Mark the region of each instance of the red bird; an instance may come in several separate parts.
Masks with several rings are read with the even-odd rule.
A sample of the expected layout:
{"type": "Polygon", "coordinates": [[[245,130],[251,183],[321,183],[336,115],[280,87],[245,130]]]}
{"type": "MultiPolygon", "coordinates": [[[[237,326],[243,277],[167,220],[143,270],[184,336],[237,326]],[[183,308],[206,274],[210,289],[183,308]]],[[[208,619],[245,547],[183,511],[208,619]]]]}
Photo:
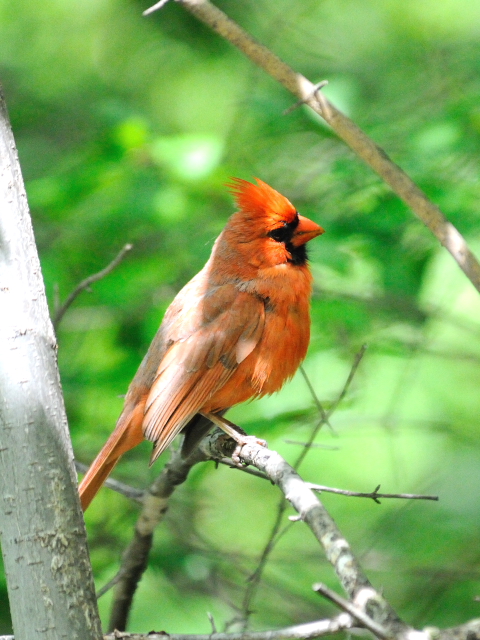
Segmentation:
{"type": "Polygon", "coordinates": [[[114,431],[84,477],[79,488],[82,506],[85,510],[122,455],[145,439],[154,443],[151,459],[152,464],[179,433],[185,431],[184,449],[192,449],[215,422],[242,445],[245,441],[222,416],[227,409],[241,402],[275,392],[293,375],[306,355],[310,333],[310,302],[312,277],[307,264],[306,243],[324,231],[320,226],[299,214],[289,200],[258,178],[255,184],[233,178],[230,187],[238,207],[215,242],[209,259],[205,266],[178,294],[168,309],[160,327],[128,390],[124,407],[114,431]]]}

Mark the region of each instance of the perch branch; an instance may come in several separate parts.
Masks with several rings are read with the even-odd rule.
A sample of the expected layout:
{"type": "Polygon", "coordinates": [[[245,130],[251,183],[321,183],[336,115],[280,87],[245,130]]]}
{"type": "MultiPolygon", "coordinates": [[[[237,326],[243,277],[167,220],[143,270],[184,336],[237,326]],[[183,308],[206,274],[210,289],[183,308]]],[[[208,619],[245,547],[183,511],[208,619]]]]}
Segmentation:
{"type": "MultiPolygon", "coordinates": [[[[446,218],[438,206],[431,202],[426,195],[396,163],[350,119],[342,113],[326,98],[311,81],[295,71],[267,48],[258,42],[223,12],[207,0],[176,0],[187,10],[218,34],[235,46],[253,62],[324,119],[342,140],[372,169],[380,176],[430,230],[453,257],[477,290],[480,292],[480,265],[461,234],[446,218]]],[[[160,2],[155,8],[163,7],[164,2],[160,2]]],[[[145,13],[154,12],[153,7],[145,13]]]]}
{"type": "Polygon", "coordinates": [[[112,272],[120,263],[124,258],[128,252],[132,249],[133,245],[129,244],[126,244],[117,255],[105,268],[81,281],[68,297],[60,308],[56,309],[53,324],[56,331],[65,313],[81,292],[88,288],[92,284],[102,279],[112,272]]]}
{"type": "MultiPolygon", "coordinates": [[[[278,453],[255,444],[243,445],[240,455],[242,462],[252,465],[266,475],[272,483],[276,484],[310,529],[322,546],[342,585],[355,607],[363,611],[367,610],[374,621],[384,626],[390,635],[403,634],[407,628],[383,597],[374,590],[353,554],[348,543],[323,505],[298,474],[278,453]]],[[[232,446],[232,442],[225,443],[225,437],[217,431],[204,439],[200,445],[207,457],[218,460],[229,454],[224,449],[232,446]]]]}
{"type": "MultiPolygon", "coordinates": [[[[279,532],[287,505],[286,501],[282,497],[278,503],[276,517],[269,536],[260,556],[257,567],[251,576],[246,588],[242,604],[243,620],[244,631],[246,629],[251,610],[251,604],[254,598],[269,556],[273,550],[280,536],[279,532]]],[[[346,381],[339,395],[328,412],[325,411],[317,396],[315,391],[305,371],[301,368],[302,374],[307,384],[320,415],[320,419],[313,429],[308,440],[294,464],[294,469],[298,470],[304,459],[311,448],[316,437],[323,424],[329,424],[329,419],[345,396],[358,368],[367,346],[363,345],[355,358],[346,381]]]]}

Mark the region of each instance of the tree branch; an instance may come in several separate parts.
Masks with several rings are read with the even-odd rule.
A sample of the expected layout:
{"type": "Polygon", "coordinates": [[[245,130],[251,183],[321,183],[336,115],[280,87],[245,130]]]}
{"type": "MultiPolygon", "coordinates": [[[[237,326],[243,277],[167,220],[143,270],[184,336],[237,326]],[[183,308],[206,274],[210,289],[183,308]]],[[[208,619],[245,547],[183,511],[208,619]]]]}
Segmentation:
{"type": "MultiPolygon", "coordinates": [[[[182,458],[180,450],[173,451],[171,458],[158,477],[144,494],[142,501],[142,508],[137,521],[133,538],[123,555],[121,567],[116,576],[108,583],[107,587],[115,586],[115,593],[111,611],[109,630],[115,629],[123,631],[126,627],[134,596],[138,583],[146,568],[155,529],[164,517],[168,507],[168,500],[178,485],[185,481],[192,467],[199,462],[208,460],[205,454],[197,448],[187,459],[182,458]]],[[[98,595],[102,595],[108,590],[104,587],[98,595]]]]}
{"type": "MultiPolygon", "coordinates": [[[[343,613],[333,618],[307,623],[276,630],[270,630],[261,632],[231,633],[194,634],[190,635],[159,633],[152,632],[147,635],[116,632],[105,636],[104,640],[220,640],[310,640],[332,634],[338,633],[353,628],[355,624],[351,616],[343,613]]],[[[7,640],[13,640],[12,636],[7,640]]]]}
{"type": "MultiPolygon", "coordinates": [[[[118,632],[110,633],[104,636],[104,640],[311,640],[345,631],[358,626],[349,614],[343,613],[333,618],[302,624],[280,629],[258,632],[232,633],[188,634],[175,634],[163,632],[152,632],[145,634],[118,632]]],[[[411,631],[408,635],[406,640],[480,640],[480,619],[474,619],[462,625],[444,630],[434,627],[428,627],[421,631],[411,631]]],[[[9,635],[0,636],[0,640],[15,640],[15,636],[9,635]]]]}
{"type": "MultiPolygon", "coordinates": [[[[401,636],[407,632],[408,628],[398,617],[385,599],[373,588],[353,554],[348,543],[323,505],[298,474],[278,453],[256,444],[243,445],[240,456],[243,463],[253,465],[268,477],[270,481],[278,486],[286,498],[299,514],[322,546],[342,585],[355,607],[365,612],[376,622],[384,627],[389,635],[401,636]]],[[[220,459],[232,452],[233,445],[221,432],[215,431],[203,440],[200,447],[209,458],[220,459]]]]}
{"type": "MultiPolygon", "coordinates": [[[[330,103],[314,84],[292,68],[246,32],[223,12],[206,0],[176,0],[186,9],[214,31],[234,45],[253,62],[324,119],[344,142],[391,187],[394,192],[410,207],[415,214],[430,230],[450,253],[475,287],[480,293],[480,265],[461,234],[445,217],[441,211],[396,163],[351,120],[330,103]]],[[[166,3],[161,2],[145,12],[146,15],[166,3]]]]}
{"type": "MultiPolygon", "coordinates": [[[[254,598],[269,556],[273,550],[281,534],[279,534],[283,517],[287,504],[282,496],[278,504],[276,517],[269,536],[260,556],[257,567],[251,576],[246,588],[242,604],[243,620],[243,631],[247,628],[249,618],[251,614],[251,604],[254,598]]],[[[326,423],[333,430],[328,420],[345,396],[366,350],[366,345],[363,345],[356,355],[347,379],[339,395],[328,412],[325,411],[315,392],[315,391],[303,367],[300,368],[320,415],[320,419],[315,426],[296,461],[293,466],[297,471],[310,450],[317,435],[322,426],[326,423]]]]}

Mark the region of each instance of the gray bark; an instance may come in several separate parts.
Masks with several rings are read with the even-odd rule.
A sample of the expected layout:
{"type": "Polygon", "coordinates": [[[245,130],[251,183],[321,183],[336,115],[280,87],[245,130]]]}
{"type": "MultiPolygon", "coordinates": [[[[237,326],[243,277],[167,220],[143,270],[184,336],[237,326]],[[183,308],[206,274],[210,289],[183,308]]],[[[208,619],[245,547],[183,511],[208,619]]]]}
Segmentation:
{"type": "Polygon", "coordinates": [[[102,638],[86,541],[86,534],[79,501],[71,447],[57,366],[55,337],[49,316],[40,266],[35,244],[20,167],[3,96],[0,88],[0,532],[12,617],[16,640],[50,640],[62,638],[88,640],[102,638]]]}

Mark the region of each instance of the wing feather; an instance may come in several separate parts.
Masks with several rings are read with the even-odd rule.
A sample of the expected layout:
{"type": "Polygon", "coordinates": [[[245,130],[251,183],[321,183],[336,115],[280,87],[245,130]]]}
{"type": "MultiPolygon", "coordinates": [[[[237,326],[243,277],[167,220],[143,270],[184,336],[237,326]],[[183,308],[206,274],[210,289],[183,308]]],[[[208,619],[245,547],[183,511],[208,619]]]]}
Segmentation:
{"type": "Polygon", "coordinates": [[[170,344],[159,366],[146,403],[143,428],[145,438],[155,443],[152,461],[156,459],[193,417],[206,403],[231,377],[240,363],[251,353],[260,340],[263,332],[265,317],[265,306],[262,299],[239,290],[232,284],[216,288],[212,294],[204,297],[193,317],[190,313],[190,326],[175,327],[176,341],[170,344]]]}

